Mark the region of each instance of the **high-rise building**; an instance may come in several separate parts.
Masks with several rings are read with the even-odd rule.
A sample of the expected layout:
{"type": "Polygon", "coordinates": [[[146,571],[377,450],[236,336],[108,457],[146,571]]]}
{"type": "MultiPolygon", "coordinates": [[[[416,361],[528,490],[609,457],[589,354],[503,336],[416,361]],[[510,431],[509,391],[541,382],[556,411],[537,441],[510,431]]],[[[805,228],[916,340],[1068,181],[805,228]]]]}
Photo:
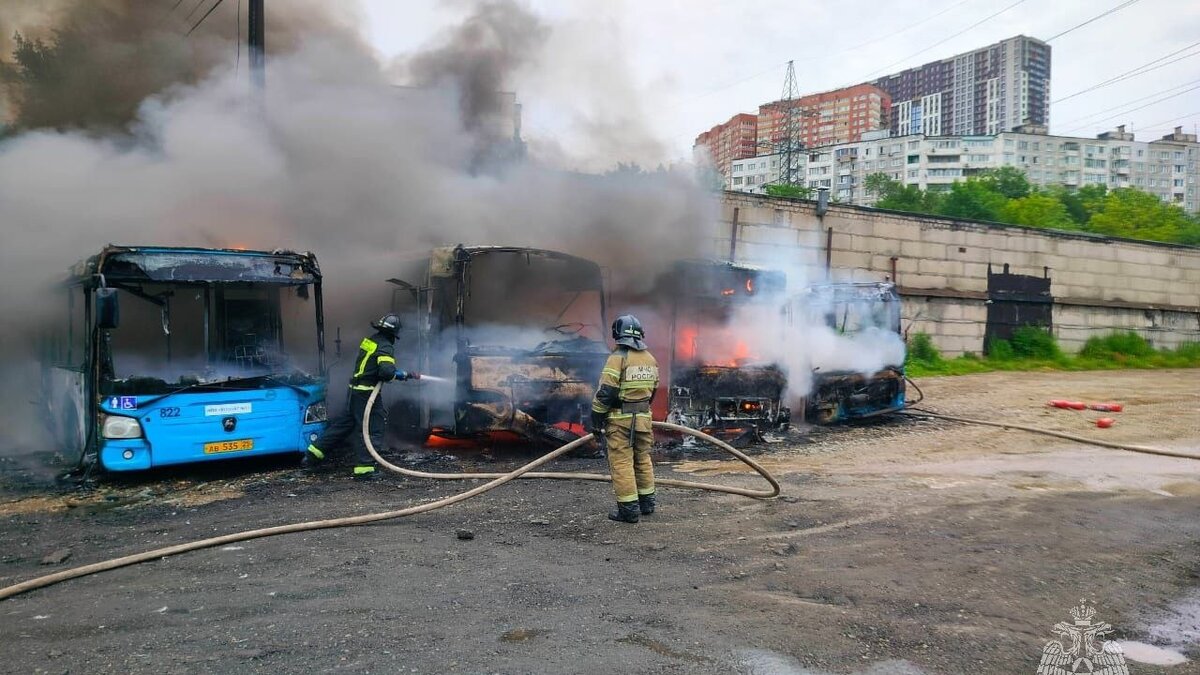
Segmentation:
{"type": "Polygon", "coordinates": [[[697,157],[697,161],[702,161],[705,154],[714,167],[723,174],[727,173],[731,160],[757,155],[757,127],[755,115],[748,113],[738,113],[726,122],[715,126],[707,132],[702,133],[696,138],[693,150],[697,157]]]}
{"type": "Polygon", "coordinates": [[[792,108],[797,118],[798,139],[806,148],[860,140],[862,133],[885,127],[891,99],[886,92],[870,84],[862,84],[849,87],[805,96],[789,101],[776,101],[761,105],[757,117],[759,150],[768,150],[782,144],[788,132],[788,107],[792,108]]]}
{"type": "Polygon", "coordinates": [[[982,48],[882,77],[871,83],[888,93],[892,102],[890,126],[893,135],[965,135],[994,134],[1015,130],[1020,126],[1045,127],[1049,124],[1050,86],[1050,46],[1042,41],[1023,36],[1016,36],[982,48]]]}

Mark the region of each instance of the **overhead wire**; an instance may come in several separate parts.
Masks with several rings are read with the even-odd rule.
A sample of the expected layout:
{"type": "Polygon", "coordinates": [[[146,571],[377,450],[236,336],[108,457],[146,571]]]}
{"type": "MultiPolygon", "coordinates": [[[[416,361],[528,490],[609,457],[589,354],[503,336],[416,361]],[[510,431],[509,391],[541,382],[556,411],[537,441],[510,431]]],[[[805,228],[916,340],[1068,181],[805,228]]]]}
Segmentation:
{"type": "Polygon", "coordinates": [[[1187,58],[1200,55],[1200,51],[1195,52],[1167,62],[1156,65],[1155,64],[1190,49],[1200,46],[1200,40],[1164,56],[1152,60],[1125,72],[1058,99],[1052,100],[1052,104],[1059,103],[1117,82],[1150,72],[1187,58]]]}
{"type": "Polygon", "coordinates": [[[196,12],[207,0],[197,0],[197,2],[192,9],[184,18],[185,21],[191,18],[196,12]]]}
{"type": "Polygon", "coordinates": [[[187,33],[189,37],[218,7],[222,4],[223,0],[216,0],[212,7],[197,21],[187,33]]]}
{"type": "MultiPolygon", "coordinates": [[[[876,43],[890,39],[941,16],[959,7],[975,0],[960,0],[960,1],[904,27],[882,36],[841,50],[830,54],[816,55],[796,58],[792,60],[800,62],[821,61],[837,57],[876,43]]],[[[783,61],[748,76],[708,89],[673,106],[666,108],[665,111],[671,111],[703,98],[774,71],[787,63],[783,61]]],[[[694,138],[695,134],[681,134],[672,139],[694,138]]]]}
{"type": "Polygon", "coordinates": [[[1061,126],[1066,126],[1088,121],[1117,109],[1163,95],[1170,92],[1197,84],[1200,84],[1200,80],[1194,80],[1164,89],[1159,90],[1145,96],[1125,101],[1110,108],[1095,112],[1061,123],[1061,126]]]}
{"type": "Polygon", "coordinates": [[[235,69],[235,76],[240,72],[240,57],[241,35],[241,20],[242,0],[238,0],[236,24],[236,29],[235,42],[236,46],[235,69]]]}
{"type": "Polygon", "coordinates": [[[1064,35],[1068,34],[1093,22],[1127,7],[1141,0],[1126,0],[1125,2],[1087,20],[1070,28],[1043,40],[1048,43],[1064,35]]]}
{"type": "MultiPolygon", "coordinates": [[[[1195,90],[1200,89],[1200,83],[1182,91],[1166,96],[1162,97],[1138,107],[1129,109],[1079,125],[1068,127],[1067,131],[1078,129],[1103,121],[1119,117],[1123,115],[1141,110],[1161,102],[1177,97],[1195,90]]],[[[1103,114],[1115,109],[1115,108],[1104,111],[1098,114],[1103,114]]],[[[1123,106],[1116,106],[1118,108],[1123,106]]]]}
{"type": "Polygon", "coordinates": [[[909,55],[895,62],[889,64],[868,74],[864,79],[869,78],[874,75],[889,70],[895,66],[906,62],[914,57],[929,51],[977,27],[1014,8],[1024,3],[1027,0],[1017,0],[1017,1],[960,30],[937,42],[919,51],[909,55]]]}

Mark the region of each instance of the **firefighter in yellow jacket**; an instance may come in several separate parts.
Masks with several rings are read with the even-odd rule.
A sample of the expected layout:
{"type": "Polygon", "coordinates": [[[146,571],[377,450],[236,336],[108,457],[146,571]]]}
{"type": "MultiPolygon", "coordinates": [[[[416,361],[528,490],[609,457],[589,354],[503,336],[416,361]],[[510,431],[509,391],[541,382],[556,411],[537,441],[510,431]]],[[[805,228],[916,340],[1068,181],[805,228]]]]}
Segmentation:
{"type": "Polygon", "coordinates": [[[653,514],[656,504],[653,468],[650,453],[653,440],[651,410],[650,405],[659,381],[657,361],[646,349],[643,329],[637,318],[627,314],[617,318],[612,325],[612,335],[617,345],[606,361],[592,405],[592,428],[601,447],[606,447],[613,487],[617,501],[617,509],[608,515],[611,520],[637,524],[640,515],[653,514]]]}

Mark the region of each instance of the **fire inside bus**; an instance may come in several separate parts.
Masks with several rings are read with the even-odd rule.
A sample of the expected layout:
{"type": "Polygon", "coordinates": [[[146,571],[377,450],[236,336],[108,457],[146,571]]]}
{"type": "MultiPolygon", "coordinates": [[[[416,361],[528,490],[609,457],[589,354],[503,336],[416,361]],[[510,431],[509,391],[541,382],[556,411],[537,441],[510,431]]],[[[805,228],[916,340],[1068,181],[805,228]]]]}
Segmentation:
{"type": "Polygon", "coordinates": [[[392,304],[406,326],[396,347],[399,365],[448,380],[445,385],[423,383],[412,398],[401,397],[391,408],[392,432],[400,437],[438,445],[447,439],[532,441],[552,448],[583,435],[595,387],[608,352],[603,281],[600,267],[590,260],[552,251],[522,247],[460,246],[435,248],[429,257],[409,264],[403,279],[390,279],[396,288],[392,304]]]}
{"type": "Polygon", "coordinates": [[[97,460],[108,471],[131,471],[166,465],[279,453],[300,453],[323,429],[326,419],[326,377],[320,269],[312,253],[164,247],[110,246],[75,266],[64,286],[62,329],[48,335],[43,343],[43,404],[51,429],[64,451],[97,460]]]}
{"type": "Polygon", "coordinates": [[[670,359],[666,382],[668,419],[732,441],[749,443],[761,439],[761,432],[787,429],[791,414],[785,400],[787,380],[781,366],[756,350],[756,333],[779,323],[786,286],[785,273],[742,264],[708,260],[685,260],[676,262],[662,287],[668,290],[661,297],[670,299],[670,359]]]}
{"type": "Polygon", "coordinates": [[[901,334],[901,301],[894,284],[889,282],[819,283],[809,287],[792,298],[789,309],[794,321],[804,321],[808,326],[821,327],[836,338],[828,343],[835,346],[823,351],[816,349],[816,340],[810,347],[813,376],[811,390],[805,402],[805,421],[826,424],[870,417],[901,410],[905,407],[904,343],[901,334]]]}

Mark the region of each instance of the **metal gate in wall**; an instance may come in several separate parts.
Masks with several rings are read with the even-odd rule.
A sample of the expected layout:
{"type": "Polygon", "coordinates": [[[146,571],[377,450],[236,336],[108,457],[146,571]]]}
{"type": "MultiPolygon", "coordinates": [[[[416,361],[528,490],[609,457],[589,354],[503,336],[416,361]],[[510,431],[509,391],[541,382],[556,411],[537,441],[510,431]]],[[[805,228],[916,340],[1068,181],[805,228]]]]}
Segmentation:
{"type": "Polygon", "coordinates": [[[1053,298],[1050,291],[1051,283],[1047,267],[1042,277],[1010,273],[1007,262],[1000,273],[995,273],[989,264],[988,273],[987,323],[985,328],[984,353],[988,353],[989,345],[993,339],[1009,340],[1016,329],[1025,326],[1034,326],[1051,329],[1053,298]]]}

